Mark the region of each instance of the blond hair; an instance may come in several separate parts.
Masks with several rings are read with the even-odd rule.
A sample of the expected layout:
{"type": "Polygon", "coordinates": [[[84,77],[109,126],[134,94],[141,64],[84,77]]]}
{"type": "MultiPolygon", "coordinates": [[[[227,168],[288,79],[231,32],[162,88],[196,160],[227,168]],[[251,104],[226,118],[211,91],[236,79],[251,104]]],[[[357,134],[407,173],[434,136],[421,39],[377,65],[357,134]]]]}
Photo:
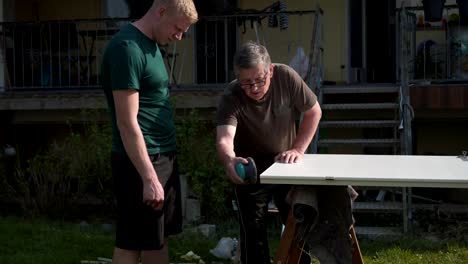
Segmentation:
{"type": "Polygon", "coordinates": [[[167,7],[170,12],[187,17],[192,24],[198,21],[198,14],[194,3],[193,0],[154,0],[153,5],[153,7],[164,5],[167,7]]]}

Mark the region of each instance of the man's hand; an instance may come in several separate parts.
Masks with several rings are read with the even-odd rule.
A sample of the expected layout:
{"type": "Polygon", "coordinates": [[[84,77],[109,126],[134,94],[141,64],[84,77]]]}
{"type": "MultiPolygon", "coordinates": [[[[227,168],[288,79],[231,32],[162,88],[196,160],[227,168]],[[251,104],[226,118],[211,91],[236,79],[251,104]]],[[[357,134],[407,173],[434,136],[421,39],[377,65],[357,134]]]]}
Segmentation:
{"type": "Polygon", "coordinates": [[[236,171],[235,169],[235,165],[240,162],[244,164],[248,164],[248,163],[247,159],[240,157],[234,157],[230,159],[225,166],[226,166],[226,173],[229,180],[235,184],[246,184],[239,176],[236,171]]]}
{"type": "Polygon", "coordinates": [[[163,206],[164,202],[164,190],[157,177],[151,177],[148,179],[143,181],[143,202],[149,206],[156,210],[161,210],[163,206]]]}
{"type": "Polygon", "coordinates": [[[301,161],[303,157],[303,153],[295,149],[291,149],[280,153],[275,157],[275,161],[277,162],[286,163],[297,163],[301,161]]]}

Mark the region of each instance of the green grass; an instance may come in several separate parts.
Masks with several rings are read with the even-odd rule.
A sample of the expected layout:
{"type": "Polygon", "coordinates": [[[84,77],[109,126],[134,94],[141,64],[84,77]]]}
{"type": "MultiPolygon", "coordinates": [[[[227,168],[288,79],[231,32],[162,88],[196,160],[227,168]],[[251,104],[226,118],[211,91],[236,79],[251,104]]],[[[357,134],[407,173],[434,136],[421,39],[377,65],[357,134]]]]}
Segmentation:
{"type": "Polygon", "coordinates": [[[9,263],[13,264],[20,263],[79,263],[83,259],[96,259],[96,257],[110,257],[112,253],[113,241],[113,235],[99,230],[97,227],[90,227],[85,231],[80,230],[79,224],[48,223],[42,220],[0,219],[0,263],[9,263]]]}
{"type": "Polygon", "coordinates": [[[386,264],[386,263],[399,264],[428,264],[430,263],[437,264],[441,263],[446,264],[464,264],[468,263],[468,243],[466,242],[447,241],[443,242],[431,242],[427,240],[417,239],[404,239],[397,241],[371,241],[363,240],[359,242],[364,255],[365,263],[386,264]]]}
{"type": "MultiPolygon", "coordinates": [[[[100,224],[92,225],[81,229],[78,223],[63,223],[54,221],[38,220],[30,220],[18,218],[0,218],[0,263],[16,264],[33,263],[78,263],[82,260],[95,260],[99,257],[111,258],[113,249],[113,231],[102,231],[100,224]]],[[[360,243],[366,263],[424,264],[428,263],[461,264],[468,263],[468,243],[456,242],[432,242],[425,240],[405,239],[397,241],[373,241],[361,240],[360,243]]],[[[183,234],[171,238],[169,242],[172,263],[185,262],[179,257],[191,250],[198,255],[208,264],[214,261],[221,262],[209,253],[209,249],[214,248],[221,236],[207,238],[188,228],[183,234]]],[[[218,226],[217,233],[229,237],[236,237],[237,231],[237,225],[234,221],[218,226]]],[[[272,252],[277,247],[279,238],[279,228],[275,228],[270,235],[272,252]]]]}

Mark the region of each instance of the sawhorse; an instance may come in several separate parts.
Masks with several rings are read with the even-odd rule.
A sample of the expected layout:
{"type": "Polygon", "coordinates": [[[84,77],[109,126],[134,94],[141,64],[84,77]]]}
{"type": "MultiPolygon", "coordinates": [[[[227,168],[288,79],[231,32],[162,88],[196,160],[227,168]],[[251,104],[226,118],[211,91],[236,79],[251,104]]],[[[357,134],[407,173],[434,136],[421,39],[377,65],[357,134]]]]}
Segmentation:
{"type": "MultiPolygon", "coordinates": [[[[300,258],[302,254],[304,245],[304,241],[297,239],[296,234],[296,223],[294,218],[291,212],[288,217],[286,225],[280,241],[280,243],[276,252],[273,264],[295,264],[299,263],[300,258]]],[[[358,242],[355,231],[354,226],[352,226],[350,230],[350,234],[352,239],[353,245],[352,260],[352,264],[364,264],[363,259],[358,242]]]]}

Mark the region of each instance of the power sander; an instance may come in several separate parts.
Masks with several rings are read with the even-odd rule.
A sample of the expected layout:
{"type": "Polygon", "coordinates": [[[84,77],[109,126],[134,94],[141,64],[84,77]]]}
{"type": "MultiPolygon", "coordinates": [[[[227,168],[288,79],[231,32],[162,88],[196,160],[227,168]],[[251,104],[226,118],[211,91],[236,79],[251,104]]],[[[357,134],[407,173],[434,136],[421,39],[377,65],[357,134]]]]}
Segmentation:
{"type": "Polygon", "coordinates": [[[253,184],[257,182],[257,171],[256,166],[254,160],[250,157],[247,158],[248,163],[244,164],[240,162],[235,165],[235,170],[238,175],[244,182],[253,184]]]}

